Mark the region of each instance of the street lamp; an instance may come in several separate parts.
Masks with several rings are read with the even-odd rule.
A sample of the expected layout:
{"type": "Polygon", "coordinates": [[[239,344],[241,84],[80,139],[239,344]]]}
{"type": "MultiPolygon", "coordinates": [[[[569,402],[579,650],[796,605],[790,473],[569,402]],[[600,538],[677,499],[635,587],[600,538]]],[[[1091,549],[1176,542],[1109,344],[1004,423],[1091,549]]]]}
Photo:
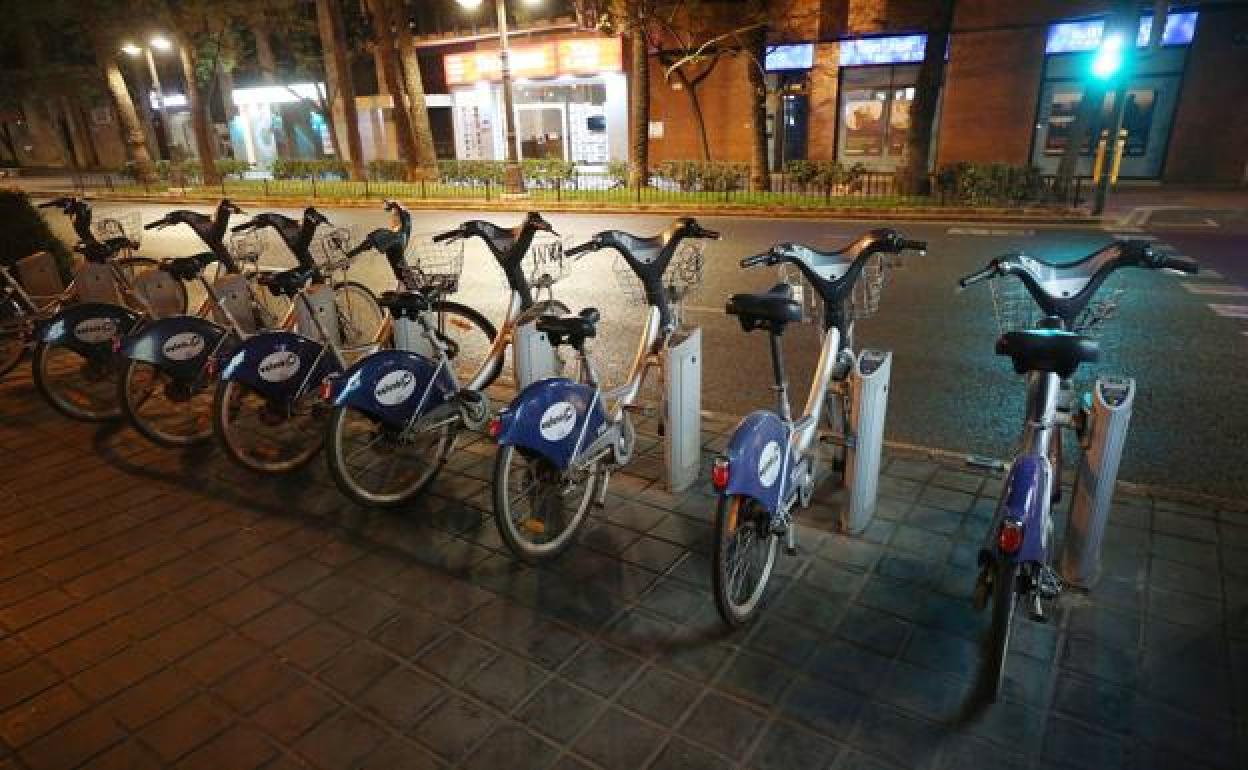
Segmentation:
{"type": "MultiPolygon", "coordinates": [[[[157,110],[160,117],[160,129],[157,133],[157,139],[163,156],[167,159],[171,159],[168,129],[168,117],[165,98],[158,71],[152,53],[153,49],[163,52],[171,50],[173,46],[172,42],[158,34],[149,39],[147,46],[141,48],[130,41],[121,46],[121,51],[132,57],[137,58],[140,54],[144,54],[150,80],[157,99],[157,110]]],[[[150,102],[145,106],[150,112],[151,108],[150,102]]]]}
{"type": "MultiPolygon", "coordinates": [[[[517,135],[514,112],[514,99],[511,72],[505,0],[495,0],[495,4],[500,48],[499,54],[504,103],[504,121],[506,141],[506,163],[504,177],[505,192],[519,195],[525,193],[523,174],[517,155],[517,135]]],[[[480,8],[484,0],[456,0],[461,7],[470,11],[480,8]]],[[[523,0],[525,5],[531,7],[540,5],[541,0],[523,0]]]]}

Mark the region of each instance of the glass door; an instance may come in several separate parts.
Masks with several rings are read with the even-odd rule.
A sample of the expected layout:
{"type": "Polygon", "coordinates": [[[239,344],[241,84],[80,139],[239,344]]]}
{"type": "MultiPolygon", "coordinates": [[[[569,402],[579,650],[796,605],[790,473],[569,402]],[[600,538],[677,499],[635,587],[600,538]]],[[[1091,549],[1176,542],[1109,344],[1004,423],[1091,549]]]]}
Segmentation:
{"type": "Polygon", "coordinates": [[[565,160],[567,155],[565,108],[563,104],[542,104],[534,105],[524,104],[516,106],[518,140],[521,159],[565,160]]]}

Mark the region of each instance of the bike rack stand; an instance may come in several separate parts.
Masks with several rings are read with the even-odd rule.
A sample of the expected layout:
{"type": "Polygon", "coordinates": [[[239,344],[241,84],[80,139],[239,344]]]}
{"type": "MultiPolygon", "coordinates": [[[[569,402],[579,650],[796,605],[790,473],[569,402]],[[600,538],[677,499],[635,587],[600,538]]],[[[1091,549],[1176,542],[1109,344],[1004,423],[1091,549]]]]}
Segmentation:
{"type": "Polygon", "coordinates": [[[841,513],[840,522],[842,530],[851,534],[859,534],[867,528],[875,512],[891,371],[892,353],[887,351],[863,350],[856,359],[849,375],[851,403],[850,419],[851,445],[846,455],[845,484],[847,492],[845,505],[841,513]]]}
{"type": "Polygon", "coordinates": [[[537,330],[535,320],[515,326],[513,341],[513,352],[516,387],[519,390],[536,381],[559,376],[560,369],[557,351],[552,347],[546,334],[537,330]]]}
{"type": "Polygon", "coordinates": [[[1090,589],[1100,577],[1102,543],[1112,504],[1113,495],[1133,407],[1136,385],[1132,378],[1105,377],[1096,381],[1091,394],[1092,408],[1089,417],[1089,442],[1081,457],[1073,490],[1073,500],[1064,540],[1059,569],[1066,583],[1090,589]]]}
{"type": "MultiPolygon", "coordinates": [[[[236,320],[244,332],[250,334],[258,331],[252,307],[252,293],[247,279],[244,275],[227,273],[218,278],[213,287],[220,301],[221,306],[236,320]]],[[[228,319],[220,308],[213,308],[213,316],[217,323],[226,324],[228,319]]],[[[257,286],[256,291],[269,291],[264,286],[257,286]]]]}
{"type": "Polygon", "coordinates": [[[114,274],[108,266],[94,263],[86,263],[80,269],[75,280],[75,289],[80,302],[99,302],[111,304],[120,304],[120,294],[114,274]]]}
{"type": "Polygon", "coordinates": [[[701,328],[677,330],[672,336],[662,360],[664,387],[664,455],[669,492],[680,492],[696,484],[702,466],[701,449],[701,328]]]}
{"type": "Polygon", "coordinates": [[[17,264],[17,276],[27,294],[33,297],[54,297],[60,295],[65,289],[55,258],[50,252],[40,251],[21,259],[17,264]]]}
{"type": "MultiPolygon", "coordinates": [[[[341,341],[341,334],[338,326],[334,292],[328,285],[323,284],[311,287],[305,292],[308,302],[327,335],[338,345],[341,341]]],[[[320,335],[316,325],[308,313],[308,309],[296,296],[295,300],[296,314],[296,330],[302,335],[311,339],[319,339],[320,335]]]]}

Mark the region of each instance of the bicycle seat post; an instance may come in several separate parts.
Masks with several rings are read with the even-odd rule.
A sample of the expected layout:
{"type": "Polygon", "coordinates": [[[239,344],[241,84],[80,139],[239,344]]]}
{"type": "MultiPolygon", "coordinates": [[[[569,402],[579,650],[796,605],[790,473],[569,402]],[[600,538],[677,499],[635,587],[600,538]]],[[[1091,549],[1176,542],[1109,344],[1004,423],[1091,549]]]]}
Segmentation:
{"type": "Polygon", "coordinates": [[[788,395],[787,380],[785,375],[782,346],[780,335],[776,330],[768,329],[768,336],[774,377],[776,384],[772,389],[777,395],[777,408],[782,418],[786,423],[791,421],[791,410],[788,395]]]}

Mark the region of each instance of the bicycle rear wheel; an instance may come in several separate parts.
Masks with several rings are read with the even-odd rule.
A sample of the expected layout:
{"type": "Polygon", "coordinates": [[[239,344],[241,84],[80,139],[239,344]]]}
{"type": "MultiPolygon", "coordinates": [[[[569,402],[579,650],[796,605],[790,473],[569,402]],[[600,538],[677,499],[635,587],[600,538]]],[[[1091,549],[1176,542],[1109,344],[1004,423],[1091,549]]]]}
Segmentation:
{"type": "Polygon", "coordinates": [[[217,383],[213,407],[213,426],[215,435],[231,459],[247,469],[261,473],[276,474],[294,471],[310,462],[321,449],[325,435],[325,418],[328,413],[317,392],[311,391],[288,403],[273,403],[254,389],[240,382],[223,380],[217,383]]]}
{"type": "Polygon", "coordinates": [[[12,298],[0,298],[0,378],[2,378],[17,366],[23,355],[26,345],[26,323],[25,314],[12,298]]]}
{"type": "Polygon", "coordinates": [[[393,507],[409,502],[427,488],[444,464],[454,442],[457,427],[450,421],[431,430],[410,434],[401,429],[385,425],[373,417],[350,407],[342,406],[336,408],[330,418],[326,440],[326,454],[329,470],[340,490],[354,502],[366,506],[393,507]]]}
{"type": "Polygon", "coordinates": [[[92,422],[112,420],[121,416],[121,408],[117,398],[118,387],[117,382],[123,358],[110,350],[102,350],[90,356],[85,356],[60,343],[41,341],[36,345],[32,358],[32,373],[35,386],[51,406],[62,414],[73,419],[92,422]]]}
{"type": "Polygon", "coordinates": [[[365,286],[353,281],[336,283],[333,288],[339,332],[343,347],[349,350],[364,348],[378,342],[377,338],[384,320],[384,313],[375,294],[365,286]]]}
{"type": "Polygon", "coordinates": [[[544,457],[507,445],[498,448],[493,477],[494,510],[500,535],[511,551],[523,561],[533,564],[553,560],[569,547],[586,519],[597,485],[601,483],[598,462],[584,471],[577,472],[561,470],[544,457]]]}
{"type": "Polygon", "coordinates": [[[212,409],[214,398],[213,382],[207,381],[192,382],[175,378],[155,364],[131,359],[127,361],[119,379],[118,399],[125,417],[140,434],[157,445],[172,448],[188,447],[206,442],[213,436],[212,409]]]}
{"type": "Polygon", "coordinates": [[[751,498],[739,495],[720,495],[716,516],[716,541],[713,556],[712,575],[713,589],[719,614],[726,624],[734,628],[746,624],[757,612],[774,566],[778,538],[771,532],[769,512],[751,498]]]}
{"type": "Polygon", "coordinates": [[[1020,568],[1018,564],[1001,559],[993,568],[992,601],[992,619],[985,642],[981,680],[984,696],[990,702],[997,701],[1003,683],[1013,617],[1018,601],[1017,585],[1020,568]]]}

